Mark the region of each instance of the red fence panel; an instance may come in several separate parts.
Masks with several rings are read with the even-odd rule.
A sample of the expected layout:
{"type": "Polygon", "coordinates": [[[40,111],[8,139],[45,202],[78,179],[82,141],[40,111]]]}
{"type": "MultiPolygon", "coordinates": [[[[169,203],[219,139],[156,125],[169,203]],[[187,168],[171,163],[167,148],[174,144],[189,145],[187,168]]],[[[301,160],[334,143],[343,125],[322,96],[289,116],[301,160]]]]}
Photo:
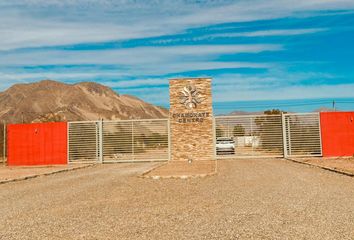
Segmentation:
{"type": "Polygon", "coordinates": [[[22,124],[10,124],[7,129],[8,143],[7,147],[8,149],[8,165],[44,165],[67,164],[67,123],[63,122],[56,122],[54,123],[44,123],[22,124]]]}
{"type": "Polygon", "coordinates": [[[320,112],[321,126],[322,148],[324,158],[325,157],[354,156],[354,112],[320,112]]]}

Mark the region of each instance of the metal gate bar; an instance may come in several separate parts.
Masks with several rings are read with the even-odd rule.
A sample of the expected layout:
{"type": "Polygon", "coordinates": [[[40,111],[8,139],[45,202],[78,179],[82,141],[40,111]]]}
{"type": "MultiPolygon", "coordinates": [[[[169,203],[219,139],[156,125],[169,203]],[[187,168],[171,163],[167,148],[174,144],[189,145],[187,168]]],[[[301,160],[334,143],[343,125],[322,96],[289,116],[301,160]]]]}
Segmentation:
{"type": "Polygon", "coordinates": [[[133,145],[134,137],[132,133],[133,122],[129,121],[121,122],[123,121],[112,121],[108,122],[103,122],[103,161],[106,162],[133,160],[133,156],[134,152],[133,145]]]}
{"type": "Polygon", "coordinates": [[[169,160],[169,141],[168,143],[169,135],[168,131],[169,129],[168,124],[169,124],[167,120],[156,120],[152,121],[133,121],[134,151],[134,160],[140,160],[138,161],[147,160],[169,160]]]}
{"type": "Polygon", "coordinates": [[[283,120],[285,136],[285,153],[285,157],[291,156],[292,157],[320,156],[322,156],[321,133],[320,121],[320,117],[318,113],[297,113],[293,114],[284,114],[283,120]]]}
{"type": "MultiPolygon", "coordinates": [[[[214,126],[217,146],[220,138],[233,139],[236,150],[222,155],[216,150],[216,158],[255,157],[322,156],[320,122],[319,113],[297,114],[269,115],[221,116],[215,118],[214,126]]],[[[168,119],[155,119],[153,120],[128,120],[106,121],[84,121],[68,123],[68,162],[112,162],[145,161],[166,161],[170,159],[170,132],[168,119]]]]}
{"type": "Polygon", "coordinates": [[[223,154],[220,150],[216,150],[217,154],[217,158],[252,157],[281,157],[283,154],[283,144],[282,121],[281,115],[248,115],[244,116],[225,116],[215,117],[216,143],[222,139],[229,138],[234,140],[235,150],[235,154],[223,154]]]}
{"type": "Polygon", "coordinates": [[[69,163],[74,163],[74,162],[78,163],[85,162],[100,162],[100,151],[99,134],[100,130],[98,121],[81,121],[79,122],[68,122],[68,159],[69,163]]]}
{"type": "Polygon", "coordinates": [[[0,123],[0,163],[6,164],[6,155],[7,145],[6,141],[7,139],[7,135],[6,124],[4,123],[0,123]]]}
{"type": "Polygon", "coordinates": [[[103,162],[109,162],[146,161],[165,161],[169,160],[169,128],[168,119],[157,119],[153,120],[131,120],[109,121],[103,121],[103,162]]]}
{"type": "Polygon", "coordinates": [[[68,123],[68,160],[70,163],[79,162],[111,162],[146,161],[168,161],[170,156],[169,131],[169,123],[168,119],[155,119],[153,120],[128,120],[106,121],[81,121],[68,123]]]}

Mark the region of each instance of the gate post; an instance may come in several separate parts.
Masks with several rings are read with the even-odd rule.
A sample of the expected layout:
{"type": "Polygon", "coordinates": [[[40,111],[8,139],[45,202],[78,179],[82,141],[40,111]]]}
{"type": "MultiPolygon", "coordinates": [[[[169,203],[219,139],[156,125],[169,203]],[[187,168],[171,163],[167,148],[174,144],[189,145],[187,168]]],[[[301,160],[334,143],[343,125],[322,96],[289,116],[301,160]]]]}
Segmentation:
{"type": "Polygon", "coordinates": [[[216,137],[217,139],[216,132],[216,119],[214,115],[212,118],[213,123],[212,121],[213,135],[213,150],[214,160],[217,160],[216,142],[216,137]]]}
{"type": "Polygon", "coordinates": [[[132,158],[133,162],[135,158],[135,153],[134,142],[135,138],[134,137],[134,122],[135,121],[131,120],[131,130],[132,146],[132,158]]]}
{"type": "Polygon", "coordinates": [[[281,113],[281,117],[282,127],[283,143],[283,154],[284,158],[287,158],[288,156],[287,145],[286,126],[286,122],[285,115],[282,111],[281,113]]]}
{"type": "Polygon", "coordinates": [[[3,150],[2,148],[3,152],[3,164],[6,165],[7,159],[7,130],[6,123],[4,120],[3,125],[3,150]]]}
{"type": "Polygon", "coordinates": [[[318,116],[318,120],[319,132],[320,146],[321,156],[323,156],[323,152],[322,139],[322,134],[321,119],[321,114],[319,111],[318,116]]]}
{"type": "Polygon", "coordinates": [[[99,138],[99,142],[98,147],[99,145],[99,152],[98,150],[99,155],[99,159],[98,159],[100,163],[103,163],[103,119],[101,119],[98,124],[98,130],[99,138]]]}
{"type": "Polygon", "coordinates": [[[70,162],[70,122],[67,122],[67,164],[71,163],[70,162]]]}
{"type": "Polygon", "coordinates": [[[168,135],[168,161],[172,160],[171,159],[171,129],[170,124],[170,120],[168,117],[167,122],[168,127],[167,125],[168,135]]]}

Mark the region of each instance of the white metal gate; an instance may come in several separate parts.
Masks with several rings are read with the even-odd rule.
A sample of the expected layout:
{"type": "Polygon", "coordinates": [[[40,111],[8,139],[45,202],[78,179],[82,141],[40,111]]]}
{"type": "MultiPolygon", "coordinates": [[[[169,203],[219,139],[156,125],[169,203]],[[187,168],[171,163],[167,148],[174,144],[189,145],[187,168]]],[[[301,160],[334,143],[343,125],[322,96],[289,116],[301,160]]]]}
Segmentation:
{"type": "Polygon", "coordinates": [[[156,119],[154,120],[139,120],[105,121],[103,123],[103,161],[107,162],[145,161],[165,161],[169,160],[169,123],[167,119],[156,119]]]}
{"type": "Polygon", "coordinates": [[[282,123],[281,115],[246,115],[244,116],[225,116],[215,117],[216,145],[216,154],[217,158],[240,157],[263,157],[267,156],[275,157],[279,157],[283,156],[283,146],[282,123]],[[235,148],[235,150],[224,151],[223,147],[226,146],[228,141],[232,141],[235,148]]]}
{"type": "Polygon", "coordinates": [[[284,153],[285,157],[292,156],[296,157],[315,156],[322,156],[321,136],[320,119],[319,113],[297,113],[293,114],[283,114],[283,123],[284,127],[283,129],[284,133],[285,151],[284,153]]]}
{"type": "Polygon", "coordinates": [[[100,162],[100,155],[100,122],[98,121],[81,121],[77,122],[68,122],[68,161],[72,163],[75,162],[100,162]]]}
{"type": "MultiPolygon", "coordinates": [[[[318,113],[307,113],[298,114],[268,115],[225,116],[215,117],[216,158],[253,157],[282,157],[322,156],[320,124],[320,118],[318,113]],[[234,149],[223,149],[224,142],[232,142],[234,149]]],[[[84,121],[68,123],[68,162],[116,162],[139,161],[166,161],[170,159],[170,132],[168,119],[156,119],[154,120],[129,120],[107,121],[84,121]]]]}
{"type": "Polygon", "coordinates": [[[168,161],[170,156],[169,131],[169,123],[168,119],[156,119],[152,120],[127,120],[105,121],[90,121],[68,122],[68,157],[69,162],[116,162],[139,161],[168,161]]]}

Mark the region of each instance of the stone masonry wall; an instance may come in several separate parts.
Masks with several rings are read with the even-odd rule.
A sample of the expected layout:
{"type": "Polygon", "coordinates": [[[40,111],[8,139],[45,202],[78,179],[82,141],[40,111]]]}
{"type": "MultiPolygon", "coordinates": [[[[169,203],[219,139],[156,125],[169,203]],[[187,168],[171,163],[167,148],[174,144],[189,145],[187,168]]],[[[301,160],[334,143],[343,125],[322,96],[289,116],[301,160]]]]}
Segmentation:
{"type": "Polygon", "coordinates": [[[191,79],[174,79],[170,80],[170,116],[171,138],[171,160],[182,160],[186,161],[191,158],[193,161],[200,160],[214,160],[214,141],[213,116],[211,86],[211,79],[203,78],[193,78],[191,79]],[[180,101],[187,100],[191,100],[191,98],[185,97],[186,95],[185,87],[191,87],[194,87],[199,92],[193,96],[199,102],[191,107],[187,102],[188,107],[180,101]]]}

